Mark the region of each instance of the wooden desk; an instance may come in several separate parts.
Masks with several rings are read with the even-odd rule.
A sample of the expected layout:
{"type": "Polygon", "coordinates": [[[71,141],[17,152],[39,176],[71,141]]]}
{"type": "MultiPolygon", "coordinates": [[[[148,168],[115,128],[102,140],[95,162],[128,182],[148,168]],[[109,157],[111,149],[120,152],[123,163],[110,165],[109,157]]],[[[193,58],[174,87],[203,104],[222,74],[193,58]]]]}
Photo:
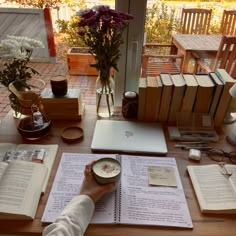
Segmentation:
{"type": "MultiPolygon", "coordinates": [[[[159,235],[164,236],[182,236],[199,235],[203,236],[207,235],[216,236],[220,236],[224,235],[231,236],[235,236],[236,226],[236,215],[205,215],[201,214],[199,208],[191,182],[186,170],[186,166],[194,163],[188,161],[188,152],[173,147],[175,143],[168,140],[168,136],[166,135],[168,150],[168,156],[177,158],[176,159],[181,178],[194,227],[192,230],[180,228],[166,227],[153,227],[133,225],[89,225],[85,235],[94,236],[150,236],[155,236],[159,235]]],[[[0,220],[0,235],[4,234],[21,235],[42,235],[43,226],[40,220],[42,216],[52,184],[62,153],[63,152],[92,153],[91,152],[90,148],[94,127],[97,117],[95,113],[95,107],[91,106],[92,107],[87,106],[83,120],[80,122],[54,122],[51,130],[48,136],[41,140],[40,143],[45,144],[59,143],[59,148],[47,189],[45,194],[40,201],[35,220],[31,221],[20,221],[0,220]],[[60,137],[60,134],[64,127],[69,125],[78,125],[84,128],[84,139],[80,142],[69,144],[63,142],[60,137]]],[[[10,112],[0,125],[0,142],[29,143],[39,143],[39,141],[31,141],[23,140],[16,130],[14,121],[10,112]]],[[[220,142],[212,145],[223,147],[225,150],[230,151],[235,150],[235,147],[230,146],[225,140],[225,130],[223,129],[218,131],[220,132],[220,142]]],[[[201,164],[205,164],[213,162],[208,158],[206,157],[202,159],[201,164]]],[[[165,135],[167,132],[167,128],[164,124],[165,135]]],[[[119,116],[115,116],[114,119],[120,118],[119,116]]]]}
{"type": "Polygon", "coordinates": [[[210,35],[212,34],[206,35],[182,34],[173,34],[172,37],[172,41],[174,45],[178,48],[178,51],[184,55],[183,64],[183,66],[181,70],[181,73],[191,73],[191,71],[189,71],[189,64],[190,60],[192,57],[192,53],[194,52],[198,53],[203,56],[205,54],[207,58],[211,57],[215,57],[219,47],[222,36],[220,35],[210,35]]]}

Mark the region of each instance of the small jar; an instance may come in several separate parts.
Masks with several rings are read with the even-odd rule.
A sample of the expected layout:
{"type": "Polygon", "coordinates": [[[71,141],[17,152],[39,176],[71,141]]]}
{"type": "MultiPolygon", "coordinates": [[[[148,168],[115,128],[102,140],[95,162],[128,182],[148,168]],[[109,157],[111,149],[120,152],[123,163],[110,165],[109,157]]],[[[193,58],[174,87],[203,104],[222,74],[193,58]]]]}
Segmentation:
{"type": "Polygon", "coordinates": [[[63,76],[56,76],[50,79],[51,87],[52,91],[55,96],[60,96],[58,97],[65,96],[67,93],[68,87],[68,83],[66,78],[63,76]]]}
{"type": "Polygon", "coordinates": [[[138,94],[136,92],[130,91],[128,91],[123,94],[122,105],[122,113],[125,118],[135,118],[137,117],[138,105],[138,94]]]}
{"type": "Polygon", "coordinates": [[[119,161],[115,159],[108,157],[103,157],[105,158],[101,158],[94,162],[92,166],[92,172],[96,181],[100,184],[107,184],[113,182],[117,182],[120,180],[121,172],[121,165],[119,161]]]}

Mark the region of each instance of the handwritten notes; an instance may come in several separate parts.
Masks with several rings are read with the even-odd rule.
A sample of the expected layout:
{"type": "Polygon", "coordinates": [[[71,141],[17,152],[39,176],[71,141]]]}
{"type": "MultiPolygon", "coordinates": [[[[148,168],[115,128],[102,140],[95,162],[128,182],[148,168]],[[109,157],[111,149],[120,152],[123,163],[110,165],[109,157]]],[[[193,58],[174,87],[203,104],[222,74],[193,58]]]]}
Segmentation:
{"type": "MultiPolygon", "coordinates": [[[[90,223],[96,223],[111,224],[115,223],[122,224],[147,225],[155,225],[191,228],[193,227],[182,185],[175,159],[168,157],[163,158],[159,157],[136,156],[126,155],[113,155],[122,165],[120,184],[114,192],[108,193],[97,203],[94,214],[90,223]],[[148,167],[155,167],[150,169],[162,180],[162,185],[155,187],[149,185],[149,174],[148,167]],[[167,184],[169,186],[162,186],[167,184]]],[[[56,217],[63,209],[72,197],[78,193],[83,179],[83,173],[85,165],[91,161],[99,158],[98,154],[85,154],[63,153],[61,160],[43,216],[42,222],[50,222],[54,221],[56,217]]]]}

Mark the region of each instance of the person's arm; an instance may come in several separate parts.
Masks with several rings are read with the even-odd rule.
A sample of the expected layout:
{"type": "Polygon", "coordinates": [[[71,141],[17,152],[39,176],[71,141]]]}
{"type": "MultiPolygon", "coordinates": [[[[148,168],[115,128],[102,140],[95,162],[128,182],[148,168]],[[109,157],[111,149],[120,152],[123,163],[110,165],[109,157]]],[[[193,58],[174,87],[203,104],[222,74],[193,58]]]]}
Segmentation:
{"type": "Polygon", "coordinates": [[[94,203],[91,198],[86,195],[79,195],[75,197],[71,200],[71,201],[57,218],[55,222],[45,228],[43,235],[52,236],[74,236],[74,235],[78,236],[82,236],[84,233],[92,217],[94,210],[94,203]]]}
{"type": "Polygon", "coordinates": [[[71,201],[57,218],[55,222],[45,228],[43,232],[43,236],[82,236],[84,233],[92,217],[95,207],[94,203],[100,199],[103,195],[105,193],[112,190],[114,187],[115,182],[110,184],[104,185],[99,185],[95,180],[91,172],[92,163],[91,163],[85,167],[85,177],[79,195],[74,197],[71,201]]]}

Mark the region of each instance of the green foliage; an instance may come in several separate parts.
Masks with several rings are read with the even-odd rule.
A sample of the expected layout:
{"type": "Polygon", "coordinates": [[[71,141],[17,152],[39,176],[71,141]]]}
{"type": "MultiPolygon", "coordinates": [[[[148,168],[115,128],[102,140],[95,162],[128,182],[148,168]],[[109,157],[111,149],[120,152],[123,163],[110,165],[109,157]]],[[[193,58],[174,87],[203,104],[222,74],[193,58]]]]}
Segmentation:
{"type": "Polygon", "coordinates": [[[65,42],[71,47],[84,47],[85,45],[81,38],[78,35],[78,30],[77,26],[79,19],[79,18],[76,13],[76,8],[82,10],[87,8],[86,4],[86,0],[76,0],[78,1],[70,0],[61,0],[64,2],[70,7],[73,9],[74,7],[74,15],[72,15],[71,19],[67,21],[66,20],[62,20],[60,19],[56,21],[56,25],[57,24],[59,29],[59,33],[63,33],[65,42]]]}
{"type": "Polygon", "coordinates": [[[64,3],[68,5],[70,7],[77,7],[82,8],[86,7],[86,0],[50,0],[5,0],[5,2],[10,2],[19,4],[21,6],[25,6],[35,8],[41,8],[41,9],[46,7],[57,8],[58,8],[60,3],[64,3]]]}
{"type": "Polygon", "coordinates": [[[176,16],[176,9],[172,7],[168,7],[166,3],[162,2],[161,4],[157,3],[153,4],[151,7],[147,8],[145,27],[146,37],[146,42],[152,42],[165,43],[169,42],[171,38],[171,34],[177,30],[179,26],[179,21],[176,16]]]}
{"type": "Polygon", "coordinates": [[[25,82],[31,78],[32,78],[32,74],[39,74],[36,70],[28,66],[27,65],[29,61],[29,57],[25,58],[27,59],[21,60],[23,59],[18,59],[8,60],[8,61],[4,63],[4,69],[0,71],[0,83],[7,87],[8,87],[10,83],[15,81],[16,80],[22,81],[23,87],[27,87],[25,82]]]}
{"type": "Polygon", "coordinates": [[[223,10],[219,10],[218,6],[212,3],[207,6],[207,8],[212,9],[212,16],[210,25],[210,29],[209,30],[211,34],[219,34],[220,32],[220,22],[222,18],[223,12],[223,10]]]}
{"type": "Polygon", "coordinates": [[[87,7],[86,4],[86,0],[61,0],[62,2],[66,4],[70,7],[72,8],[85,9],[87,7]]]}
{"type": "Polygon", "coordinates": [[[78,24],[79,18],[76,14],[74,15],[73,15],[69,21],[63,20],[57,20],[57,22],[56,22],[59,28],[59,32],[64,34],[64,38],[65,42],[67,42],[70,47],[81,47],[85,46],[85,44],[78,34],[78,30],[77,26],[78,24]]]}
{"type": "MultiPolygon", "coordinates": [[[[8,60],[8,61],[4,63],[4,69],[0,71],[0,83],[6,87],[8,88],[9,84],[15,81],[18,81],[17,86],[17,90],[21,91],[25,88],[29,88],[28,84],[27,86],[27,81],[32,78],[32,74],[39,74],[36,70],[31,67],[27,66],[30,56],[23,60],[21,59],[16,59],[8,60]]],[[[12,108],[16,113],[20,111],[20,103],[18,99],[15,94],[11,93],[10,93],[9,97],[10,101],[10,104],[12,108]]]]}
{"type": "Polygon", "coordinates": [[[59,0],[5,0],[5,2],[8,2],[17,3],[22,6],[25,6],[35,8],[45,8],[46,6],[49,7],[53,7],[51,8],[57,7],[58,3],[60,3],[63,1],[59,0]]]}

